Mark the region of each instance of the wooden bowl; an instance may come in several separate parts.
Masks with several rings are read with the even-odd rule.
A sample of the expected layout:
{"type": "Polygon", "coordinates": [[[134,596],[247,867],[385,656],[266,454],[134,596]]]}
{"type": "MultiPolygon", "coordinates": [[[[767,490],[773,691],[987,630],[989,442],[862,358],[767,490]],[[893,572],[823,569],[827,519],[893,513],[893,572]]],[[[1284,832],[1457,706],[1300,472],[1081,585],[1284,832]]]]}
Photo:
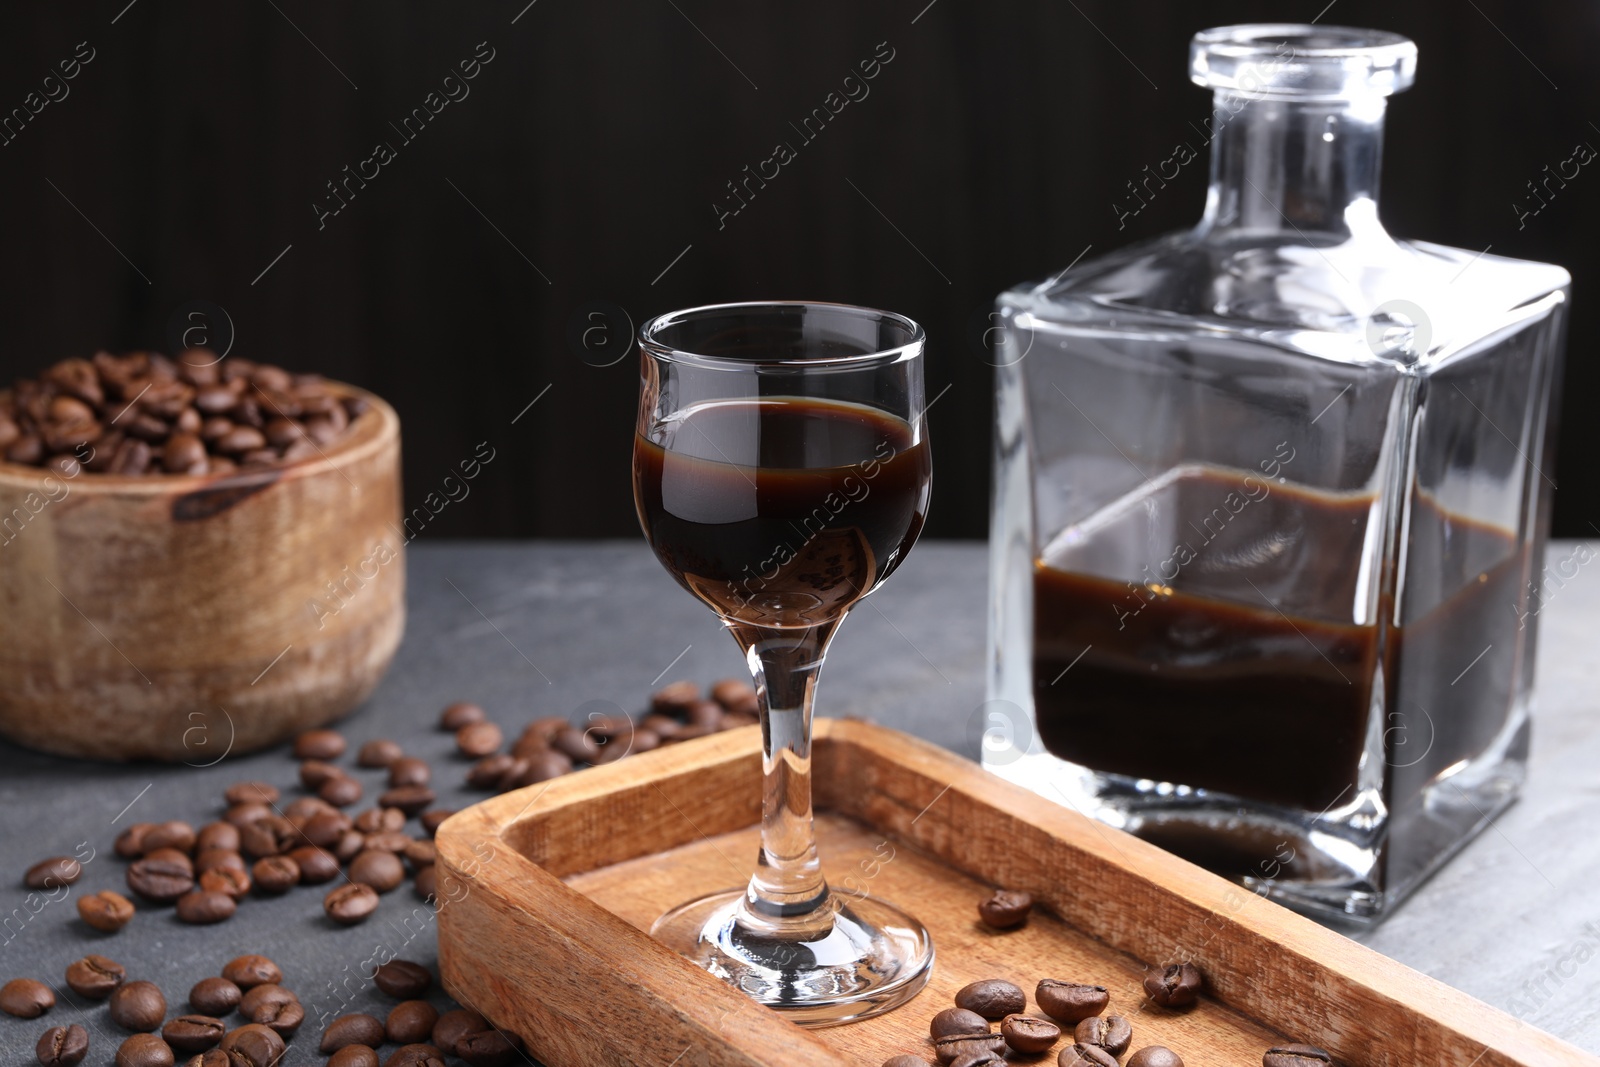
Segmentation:
{"type": "Polygon", "coordinates": [[[352,386],[330,383],[332,392],[364,398],[369,406],[341,439],[315,459],[230,474],[125,476],[83,472],[69,479],[47,470],[0,462],[0,735],[32,748],[63,755],[109,760],[156,759],[208,765],[227,755],[264,747],[348,713],[370,693],[394,656],[404,626],[404,539],[400,519],[399,419],[386,402],[352,386]]]}

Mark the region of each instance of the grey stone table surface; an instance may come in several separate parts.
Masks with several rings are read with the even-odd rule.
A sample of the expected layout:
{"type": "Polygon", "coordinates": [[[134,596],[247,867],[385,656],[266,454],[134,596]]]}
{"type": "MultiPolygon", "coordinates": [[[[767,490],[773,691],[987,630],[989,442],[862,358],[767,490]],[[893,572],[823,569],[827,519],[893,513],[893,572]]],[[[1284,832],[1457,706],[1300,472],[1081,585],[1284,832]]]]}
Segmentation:
{"type": "MultiPolygon", "coordinates": [[[[285,1064],[317,1064],[318,1020],[349,1010],[386,1012],[390,1003],[362,977],[373,961],[396,956],[435,965],[436,939],[430,910],[403,888],[385,898],[374,918],[360,927],[336,928],[321,914],[321,890],[304,887],[276,900],[248,899],[232,920],[213,927],[184,927],[168,909],[146,908],[118,935],[95,934],[77,919],[72,897],[105,888],[122,889],[124,864],[110,850],[115,834],[130,822],[182,818],[198,824],[218,816],[225,785],[246,778],[267,780],[295,796],[296,765],[283,747],[206,766],[86,765],[0,745],[0,872],[0,971],[0,981],[27,975],[52,982],[60,1002],[43,1020],[0,1019],[0,1067],[31,1062],[31,1047],[46,1025],[79,1021],[91,1030],[91,1065],[108,1063],[121,1036],[99,1005],[81,1003],[61,982],[66,964],[92,951],[109,955],[167,992],[170,1016],[186,1010],[186,990],[237,954],[261,951],[278,960],[309,1014],[285,1064]],[[66,896],[28,898],[20,873],[39,857],[91,850],[84,877],[66,896]]],[[[434,723],[442,706],[473,699],[511,731],[538,715],[584,713],[611,705],[636,712],[652,688],[681,677],[706,682],[743,673],[742,659],[712,616],[673,583],[641,543],[458,543],[412,546],[409,557],[408,626],[400,653],[374,696],[339,726],[353,744],[385,736],[433,762],[440,807],[462,807],[482,797],[463,788],[466,765],[434,723]]],[[[1425,885],[1385,924],[1359,938],[1382,952],[1594,1052],[1600,1048],[1600,849],[1600,674],[1593,635],[1600,626],[1600,581],[1585,569],[1544,597],[1532,766],[1524,798],[1425,885]]],[[[987,551],[974,543],[922,543],[885,588],[854,611],[835,643],[820,689],[821,714],[856,714],[975,756],[979,739],[971,726],[982,703],[987,551]]],[[[382,772],[356,770],[370,798],[382,789],[382,772]]],[[[1550,560],[1569,558],[1572,544],[1557,544],[1550,560]]],[[[196,764],[217,758],[197,746],[196,764]]]]}

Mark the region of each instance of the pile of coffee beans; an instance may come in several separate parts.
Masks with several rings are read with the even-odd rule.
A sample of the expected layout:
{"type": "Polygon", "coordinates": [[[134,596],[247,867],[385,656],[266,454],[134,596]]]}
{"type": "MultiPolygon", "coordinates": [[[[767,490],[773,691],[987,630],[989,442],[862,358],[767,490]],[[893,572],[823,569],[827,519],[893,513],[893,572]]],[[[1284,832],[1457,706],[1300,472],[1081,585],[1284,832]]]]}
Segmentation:
{"type": "Polygon", "coordinates": [[[263,467],[316,456],[339,439],[368,406],[360,397],[335,394],[322,378],[236,357],[221,359],[207,349],[188,349],[172,360],[156,352],[133,352],[121,356],[102,351],[89,358],[69,358],[50,366],[36,379],[18,380],[8,393],[0,394],[0,454],[9,462],[49,468],[68,478],[83,470],[119,474],[220,474],[238,469],[263,467]]]}

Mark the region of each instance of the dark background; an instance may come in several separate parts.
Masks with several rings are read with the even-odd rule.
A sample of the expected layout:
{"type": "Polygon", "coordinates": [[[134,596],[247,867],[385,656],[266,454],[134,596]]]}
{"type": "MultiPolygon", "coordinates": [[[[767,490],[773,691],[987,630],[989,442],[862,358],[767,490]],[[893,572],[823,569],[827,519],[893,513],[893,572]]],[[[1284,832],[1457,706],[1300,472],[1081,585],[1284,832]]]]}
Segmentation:
{"type": "Polygon", "coordinates": [[[988,509],[990,370],[974,343],[994,292],[1059,270],[1089,244],[1097,253],[1196,221],[1203,205],[1204,167],[1191,165],[1119,233],[1112,203],[1209,113],[1209,97],[1186,80],[1186,41],[1196,29],[1235,21],[1311,21],[1384,27],[1412,36],[1422,52],[1417,86],[1391,103],[1382,214],[1394,233],[1567,265],[1576,285],[1558,479],[1556,533],[1587,534],[1600,511],[1595,424],[1579,407],[1600,383],[1592,350],[1600,324],[1585,298],[1597,273],[1600,173],[1583,172],[1520,231],[1513,203],[1581,141],[1600,146],[1594,59],[1600,16],[1590,5],[1477,0],[1402,5],[1349,0],[1211,4],[1109,0],[982,4],[960,0],[764,5],[718,0],[546,0],[444,5],[248,0],[221,4],[115,0],[84,5],[11,5],[0,41],[0,115],[11,110],[85,40],[96,56],[0,153],[2,203],[0,381],[97,348],[173,347],[171,324],[202,301],[225,309],[235,331],[234,353],[351,380],[390,398],[405,420],[407,504],[415,504],[485,439],[498,453],[463,503],[445,509],[426,536],[634,536],[627,464],[637,379],[623,324],[689,304],[776,297],[836,300],[897,309],[928,326],[930,396],[952,386],[933,413],[938,485],[929,533],[982,537],[988,509]],[[883,43],[894,53],[869,90],[803,147],[791,127],[883,43]],[[495,58],[409,143],[392,128],[484,41],[495,58]],[[797,144],[800,156],[721,229],[712,204],[781,140],[797,144]],[[319,223],[312,205],[382,140],[398,154],[340,213],[319,223]]]}

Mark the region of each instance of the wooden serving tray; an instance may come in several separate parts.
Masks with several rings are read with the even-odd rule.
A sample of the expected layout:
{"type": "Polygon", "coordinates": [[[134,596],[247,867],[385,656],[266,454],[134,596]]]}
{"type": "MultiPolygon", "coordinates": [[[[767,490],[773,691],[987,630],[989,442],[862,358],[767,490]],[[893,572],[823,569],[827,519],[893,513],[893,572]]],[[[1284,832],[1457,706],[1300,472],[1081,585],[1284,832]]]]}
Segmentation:
{"type": "MultiPolygon", "coordinates": [[[[1102,984],[1111,991],[1111,1012],[1131,1018],[1135,1048],[1164,1043],[1194,1067],[1259,1067],[1263,1051],[1280,1040],[1320,1044],[1349,1067],[1600,1065],[1595,1057],[1152,846],[1060,807],[926,742],[883,728],[847,720],[818,720],[814,750],[818,839],[831,885],[892,900],[922,920],[935,938],[935,972],[925,991],[899,1010],[860,1023],[809,1032],[755,1003],[652,940],[645,931],[663,910],[702,893],[744,884],[758,845],[761,735],[753,726],[635,756],[485,801],[450,818],[438,831],[440,968],[448,992],[521,1038],[548,1067],[637,1064],[670,1067],[877,1066],[890,1055],[913,1052],[933,1062],[927,1022],[969,980],[1004,976],[1029,991],[1043,977],[1102,984]],[[1208,976],[1208,995],[1190,1011],[1170,1012],[1145,1002],[1141,963],[1192,959],[1208,976]],[[977,923],[975,905],[994,886],[1028,890],[1043,905],[1021,929],[996,933],[977,923]]],[[[1055,1053],[1031,1061],[1050,1067],[1055,1053]]]]}

